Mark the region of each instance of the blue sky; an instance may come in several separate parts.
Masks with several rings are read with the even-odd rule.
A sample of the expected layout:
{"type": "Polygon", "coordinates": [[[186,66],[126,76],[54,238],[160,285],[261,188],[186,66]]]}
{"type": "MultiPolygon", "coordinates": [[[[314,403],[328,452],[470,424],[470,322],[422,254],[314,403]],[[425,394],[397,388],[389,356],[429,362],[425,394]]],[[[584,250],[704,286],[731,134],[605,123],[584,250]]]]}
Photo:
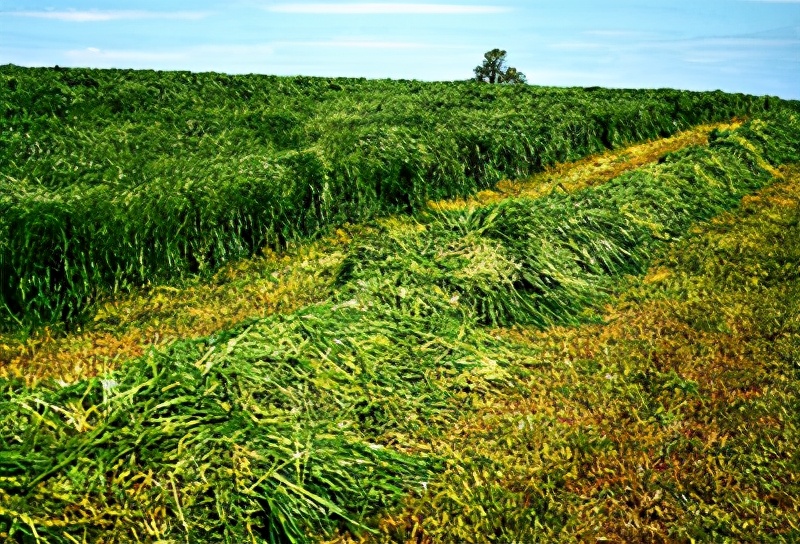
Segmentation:
{"type": "Polygon", "coordinates": [[[171,69],[220,72],[447,80],[468,79],[485,51],[497,47],[508,51],[508,62],[526,74],[530,83],[556,86],[665,87],[777,95],[786,98],[800,98],[800,0],[426,0],[373,2],[256,0],[128,1],[103,2],[98,0],[44,1],[0,0],[0,64],[171,69]]]}

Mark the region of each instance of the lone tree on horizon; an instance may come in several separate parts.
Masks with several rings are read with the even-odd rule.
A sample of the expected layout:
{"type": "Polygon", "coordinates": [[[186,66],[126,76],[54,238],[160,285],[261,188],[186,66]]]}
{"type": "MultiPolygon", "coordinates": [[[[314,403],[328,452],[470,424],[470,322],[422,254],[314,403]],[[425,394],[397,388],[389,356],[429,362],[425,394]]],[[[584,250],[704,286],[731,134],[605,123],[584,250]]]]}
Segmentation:
{"type": "Polygon", "coordinates": [[[507,52],[504,50],[494,49],[484,54],[484,62],[474,69],[477,82],[500,83],[512,84],[521,83],[526,83],[526,78],[524,74],[520,72],[515,68],[506,66],[506,58],[507,52]]]}

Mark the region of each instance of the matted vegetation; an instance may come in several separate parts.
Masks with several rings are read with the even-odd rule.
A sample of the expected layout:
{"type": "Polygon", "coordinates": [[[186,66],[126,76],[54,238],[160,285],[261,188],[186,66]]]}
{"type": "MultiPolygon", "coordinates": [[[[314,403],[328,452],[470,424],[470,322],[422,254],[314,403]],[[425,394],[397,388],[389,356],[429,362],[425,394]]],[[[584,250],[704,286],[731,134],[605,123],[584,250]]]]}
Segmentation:
{"type": "MultiPolygon", "coordinates": [[[[481,404],[495,395],[530,397],[530,383],[519,379],[539,367],[557,369],[541,350],[527,348],[484,327],[481,323],[573,323],[597,314],[597,304],[646,268],[654,251],[684,236],[691,224],[737,206],[742,196],[772,182],[773,165],[799,159],[797,114],[785,113],[750,122],[733,132],[715,134],[710,147],[689,149],[667,157],[663,163],[573,195],[558,194],[385,222],[381,233],[358,240],[345,261],[332,299],[294,312],[248,321],[232,329],[151,352],[110,375],[64,386],[53,381],[29,388],[20,380],[3,380],[0,401],[0,534],[12,539],[57,542],[201,541],[224,542],[307,540],[345,530],[368,536],[367,526],[403,538],[405,522],[381,515],[404,497],[457,488],[437,498],[441,517],[420,508],[422,530],[442,538],[503,538],[536,530],[539,537],[588,534],[571,509],[573,472],[571,462],[582,450],[613,453],[613,440],[585,426],[563,433],[561,406],[581,405],[608,390],[622,401],[611,417],[635,414],[668,425],[686,404],[662,404],[679,393],[694,403],[697,389],[691,380],[666,369],[630,373],[634,385],[597,376],[595,366],[569,380],[552,410],[526,418],[506,439],[508,451],[546,459],[535,471],[542,485],[504,490],[505,480],[524,486],[525,480],[481,450],[468,457],[442,446],[481,404]],[[533,438],[555,431],[562,442],[541,444],[533,438]],[[657,394],[662,407],[647,399],[657,394]]],[[[701,508],[714,503],[730,517],[729,502],[708,500],[696,511],[702,524],[714,518],[701,508]]],[[[758,527],[779,538],[783,529],[767,515],[758,527]]],[[[789,414],[771,440],[794,437],[789,414]]],[[[596,534],[621,534],[609,520],[596,534]]],[[[780,448],[788,475],[797,463],[780,448]]],[[[701,528],[708,534],[727,535],[721,525],[701,528]]],[[[719,491],[711,485],[697,489],[713,499],[719,491]]],[[[752,442],[740,441],[747,456],[752,442]]]]}
{"type": "Polygon", "coordinates": [[[63,321],[74,324],[85,318],[85,310],[100,297],[140,285],[173,282],[195,273],[210,273],[225,263],[347,221],[360,221],[391,212],[421,209],[427,201],[471,195],[505,178],[520,178],[560,161],[572,160],[623,144],[671,134],[692,125],[786,107],[778,98],[665,90],[650,91],[487,86],[474,83],[432,83],[76,69],[29,69],[6,66],[0,68],[0,165],[0,327],[13,328],[63,321]]]}
{"type": "Polygon", "coordinates": [[[774,117],[772,123],[756,120],[731,133],[714,132],[710,148],[691,147],[666,156],[657,164],[637,170],[598,187],[569,194],[555,192],[541,199],[513,198],[492,205],[440,212],[396,235],[390,228],[359,244],[344,263],[340,281],[375,290],[375,296],[391,301],[397,287],[428,289],[433,284],[453,296],[484,324],[499,325],[530,323],[540,326],[578,322],[584,309],[597,302],[619,277],[643,273],[654,250],[672,240],[679,238],[693,222],[704,220],[736,205],[741,197],[772,180],[773,170],[769,163],[778,164],[797,157],[795,138],[797,115],[788,113],[774,117]]]}
{"type": "Polygon", "coordinates": [[[655,263],[645,280],[615,299],[600,324],[542,330],[520,327],[495,332],[517,345],[520,384],[483,398],[480,405],[452,426],[432,450],[448,456],[447,469],[405,511],[382,520],[383,540],[417,542],[796,542],[800,537],[800,285],[800,170],[796,165],[781,172],[785,180],[744,201],[742,208],[698,228],[655,263]]]}
{"type": "MultiPolygon", "coordinates": [[[[359,240],[369,227],[347,225],[313,244],[297,242],[278,254],[268,249],[255,258],[232,262],[218,271],[210,281],[204,279],[187,282],[177,288],[170,286],[150,286],[96,305],[97,310],[88,322],[68,334],[46,328],[31,334],[8,333],[0,336],[0,375],[18,375],[31,384],[44,377],[55,377],[68,381],[96,375],[116,368],[126,360],[142,354],[151,346],[160,346],[178,339],[198,338],[245,320],[276,312],[287,312],[330,297],[334,277],[354,237],[359,240]]],[[[625,172],[658,160],[666,154],[691,145],[708,145],[708,134],[714,130],[733,130],[739,123],[696,126],[675,136],[607,152],[570,163],[559,164],[527,179],[501,182],[494,190],[481,192],[473,198],[429,203],[435,210],[462,209],[468,206],[484,205],[511,197],[540,197],[562,189],[571,192],[608,181],[625,172]]]]}

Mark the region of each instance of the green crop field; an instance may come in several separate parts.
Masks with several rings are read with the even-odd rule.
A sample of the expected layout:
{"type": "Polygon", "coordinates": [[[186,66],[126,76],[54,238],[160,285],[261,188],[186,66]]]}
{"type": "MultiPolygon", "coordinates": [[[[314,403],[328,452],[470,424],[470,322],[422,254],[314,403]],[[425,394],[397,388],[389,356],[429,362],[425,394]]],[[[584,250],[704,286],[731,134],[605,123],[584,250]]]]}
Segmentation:
{"type": "Polygon", "coordinates": [[[671,134],[695,124],[764,112],[782,103],[777,98],[673,91],[619,91],[478,85],[473,83],[432,83],[127,71],[28,69],[0,67],[1,100],[0,139],[0,257],[3,267],[1,322],[6,328],[82,319],[85,308],[102,295],[211,270],[232,259],[249,256],[266,245],[274,247],[346,221],[364,221],[383,213],[420,210],[427,201],[472,194],[505,178],[521,178],[556,162],[576,159],[611,147],[671,134]]]}
{"type": "Polygon", "coordinates": [[[800,106],[777,98],[664,90],[560,89],[473,83],[433,83],[122,71],[33,69],[0,67],[3,91],[0,243],[3,331],[0,342],[0,536],[10,542],[691,542],[795,542],[800,534],[800,106]]]}

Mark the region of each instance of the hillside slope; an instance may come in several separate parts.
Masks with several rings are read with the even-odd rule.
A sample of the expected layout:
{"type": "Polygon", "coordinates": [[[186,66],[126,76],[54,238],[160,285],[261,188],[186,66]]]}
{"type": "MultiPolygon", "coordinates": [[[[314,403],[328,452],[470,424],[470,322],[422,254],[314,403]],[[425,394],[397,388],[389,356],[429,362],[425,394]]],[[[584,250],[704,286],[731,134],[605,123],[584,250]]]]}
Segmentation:
{"type": "MultiPolygon", "coordinates": [[[[351,224],[314,243],[297,242],[279,254],[268,249],[255,258],[235,261],[224,267],[211,279],[188,282],[180,288],[168,286],[156,286],[103,302],[82,329],[64,334],[48,329],[22,336],[15,334],[0,335],[0,375],[23,377],[29,384],[51,376],[68,382],[104,373],[118,367],[125,361],[146,352],[150,346],[163,346],[176,340],[201,337],[232,326],[242,321],[275,313],[286,313],[331,296],[336,273],[350,247],[373,227],[351,224]]],[[[709,132],[738,128],[739,123],[695,126],[674,136],[591,156],[576,162],[559,164],[527,179],[502,182],[492,190],[483,191],[471,198],[428,203],[433,210],[459,210],[469,206],[482,206],[508,198],[539,197],[561,190],[570,192],[606,182],[625,172],[657,161],[666,155],[692,145],[708,146],[709,132]]]]}

